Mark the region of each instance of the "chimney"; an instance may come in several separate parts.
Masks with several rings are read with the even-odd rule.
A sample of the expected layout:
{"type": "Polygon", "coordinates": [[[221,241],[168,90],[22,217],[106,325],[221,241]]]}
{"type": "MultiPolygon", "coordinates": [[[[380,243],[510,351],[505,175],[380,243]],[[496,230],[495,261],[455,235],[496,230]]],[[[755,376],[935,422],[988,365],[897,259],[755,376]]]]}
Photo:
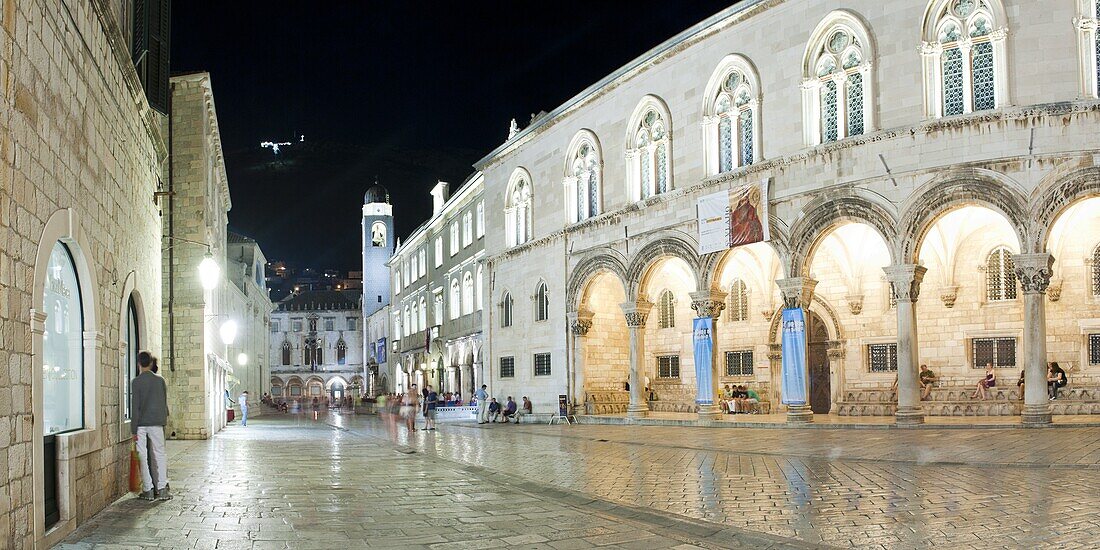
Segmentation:
{"type": "Polygon", "coordinates": [[[449,198],[449,184],[443,181],[439,181],[436,186],[432,189],[431,194],[433,198],[433,215],[437,214],[442,210],[443,206],[449,198]]]}

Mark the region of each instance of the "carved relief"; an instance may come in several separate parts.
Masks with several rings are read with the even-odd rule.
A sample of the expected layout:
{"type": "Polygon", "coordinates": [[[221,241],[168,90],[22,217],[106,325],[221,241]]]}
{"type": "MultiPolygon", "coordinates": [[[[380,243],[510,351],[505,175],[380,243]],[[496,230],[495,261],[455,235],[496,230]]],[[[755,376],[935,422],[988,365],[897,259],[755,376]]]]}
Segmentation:
{"type": "Polygon", "coordinates": [[[940,288],[939,292],[939,296],[945,307],[952,308],[956,303],[958,295],[958,285],[948,285],[940,288]]]}
{"type": "Polygon", "coordinates": [[[1054,257],[1047,253],[1013,255],[1016,275],[1022,290],[1025,294],[1042,293],[1047,291],[1053,272],[1054,257]]]}
{"type": "Polygon", "coordinates": [[[1047,296],[1050,302],[1055,302],[1059,301],[1062,290],[1063,280],[1061,279],[1052,280],[1047,290],[1047,296]]]}
{"type": "Polygon", "coordinates": [[[805,277],[790,278],[777,280],[776,283],[780,288],[785,308],[791,308],[807,307],[812,303],[814,290],[818,281],[805,277]]]}
{"type": "Polygon", "coordinates": [[[918,298],[920,285],[927,270],[922,266],[914,264],[904,264],[898,265],[888,266],[883,269],[891,286],[895,299],[901,301],[916,302],[918,298]]]}
{"type": "Polygon", "coordinates": [[[649,313],[653,306],[652,302],[640,301],[636,303],[625,303],[620,305],[625,317],[628,328],[641,328],[645,326],[649,313]]]}
{"type": "Polygon", "coordinates": [[[714,319],[718,319],[721,313],[725,308],[725,303],[726,293],[715,291],[690,292],[691,301],[691,306],[697,313],[699,317],[710,317],[714,319]]]}
{"type": "Polygon", "coordinates": [[[846,299],[849,310],[852,315],[857,316],[862,312],[864,299],[864,295],[853,295],[855,294],[846,296],[846,299]]]}

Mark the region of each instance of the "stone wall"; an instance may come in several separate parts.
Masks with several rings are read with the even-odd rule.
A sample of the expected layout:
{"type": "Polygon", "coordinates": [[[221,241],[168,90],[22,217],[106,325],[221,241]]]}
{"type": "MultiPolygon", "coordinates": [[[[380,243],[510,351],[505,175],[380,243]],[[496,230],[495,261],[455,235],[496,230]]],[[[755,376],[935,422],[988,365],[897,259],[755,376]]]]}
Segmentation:
{"type": "Polygon", "coordinates": [[[122,421],[120,398],[124,373],[120,371],[121,321],[130,288],[141,303],[139,321],[145,336],[139,344],[160,354],[161,314],[160,220],[153,200],[166,151],[158,126],[158,115],[148,108],[108,2],[0,1],[0,186],[0,365],[0,481],[0,539],[5,547],[47,547],[127,491],[129,426],[122,421]],[[49,249],[57,237],[64,238],[83,273],[81,292],[85,307],[85,428],[57,438],[64,455],[58,465],[64,477],[60,486],[61,520],[49,534],[43,532],[41,483],[42,426],[33,424],[41,415],[41,357],[32,356],[32,346],[41,344],[41,327],[49,315],[33,320],[31,312],[42,307],[41,283],[46,265],[36,263],[36,251],[49,249]]]}

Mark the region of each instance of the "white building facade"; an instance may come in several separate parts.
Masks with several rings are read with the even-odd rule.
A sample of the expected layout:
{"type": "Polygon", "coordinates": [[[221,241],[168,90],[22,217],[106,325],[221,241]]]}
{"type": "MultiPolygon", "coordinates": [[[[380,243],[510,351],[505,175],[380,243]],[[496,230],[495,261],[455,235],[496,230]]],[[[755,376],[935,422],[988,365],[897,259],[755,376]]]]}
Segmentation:
{"type": "Polygon", "coordinates": [[[291,295],[277,304],[271,316],[270,329],[270,392],[275,402],[309,403],[315,398],[323,405],[337,402],[346,397],[361,397],[367,389],[365,385],[361,320],[361,291],[309,291],[291,295]]]}
{"type": "Polygon", "coordinates": [[[812,413],[895,416],[903,423],[920,423],[926,415],[1021,415],[1024,422],[1044,425],[1054,413],[1100,413],[1094,390],[1100,383],[1100,139],[1096,1],[906,0],[748,1],[724,10],[643,55],[515,134],[475,166],[484,175],[485,241],[485,378],[494,395],[528,395],[543,413],[565,395],[576,410],[644,415],[650,410],[716,413],[698,405],[691,327],[696,316],[714,319],[714,381],[754,387],[778,411],[782,406],[779,316],[783,307],[800,308],[807,314],[809,403],[787,412],[803,421],[812,413]],[[767,241],[700,255],[696,206],[704,195],[746,189],[759,190],[767,241]],[[1046,400],[1046,362],[1062,364],[1077,391],[1052,405],[1046,400]],[[1001,383],[989,402],[968,398],[988,362],[994,364],[1001,383]],[[919,401],[915,369],[927,363],[940,377],[932,401],[919,401]],[[1014,383],[1026,371],[1026,396],[1014,383]],[[899,378],[897,396],[888,388],[899,378]]]}
{"type": "MultiPolygon", "coordinates": [[[[266,284],[264,267],[267,261],[256,241],[248,237],[230,232],[227,238],[227,313],[239,326],[238,334],[233,344],[228,347],[228,357],[233,363],[234,371],[227,384],[236,412],[240,412],[238,397],[243,391],[248,391],[254,403],[259,403],[262,394],[269,391],[268,384],[271,364],[269,357],[270,317],[273,307],[266,284]]],[[[263,414],[263,408],[258,406],[251,409],[251,415],[263,414]]]]}

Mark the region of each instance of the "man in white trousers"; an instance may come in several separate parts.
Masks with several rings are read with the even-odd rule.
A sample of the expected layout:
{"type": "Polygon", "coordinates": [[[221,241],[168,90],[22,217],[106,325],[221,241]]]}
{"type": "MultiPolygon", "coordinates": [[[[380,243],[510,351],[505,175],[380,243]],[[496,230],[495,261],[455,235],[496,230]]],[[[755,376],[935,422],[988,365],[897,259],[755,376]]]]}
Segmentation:
{"type": "Polygon", "coordinates": [[[477,400],[478,406],[478,414],[477,418],[479,424],[484,424],[488,422],[488,400],[487,385],[482,385],[481,388],[476,391],[474,395],[477,400]]]}
{"type": "Polygon", "coordinates": [[[242,414],[242,426],[247,426],[248,412],[248,391],[243,391],[240,395],[238,401],[242,414]]]}
{"type": "Polygon", "coordinates": [[[164,430],[168,414],[166,395],[167,390],[165,381],[153,372],[156,367],[157,360],[147,351],[140,351],[138,357],[139,375],[132,381],[132,408],[131,428],[139,455],[142,480],[142,492],[138,497],[144,500],[168,500],[172,498],[168,488],[167,465],[164,430]],[[156,468],[156,487],[154,485],[150,469],[150,451],[156,468]]]}

